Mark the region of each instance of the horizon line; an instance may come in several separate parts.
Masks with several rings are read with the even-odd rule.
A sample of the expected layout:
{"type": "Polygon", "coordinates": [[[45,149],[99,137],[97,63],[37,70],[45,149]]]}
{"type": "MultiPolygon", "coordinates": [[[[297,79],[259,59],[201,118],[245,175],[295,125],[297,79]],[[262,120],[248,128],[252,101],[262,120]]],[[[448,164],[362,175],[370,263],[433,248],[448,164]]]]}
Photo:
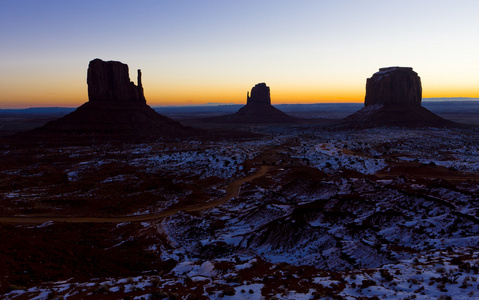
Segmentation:
{"type": "MultiPolygon", "coordinates": [[[[242,103],[225,103],[217,102],[219,103],[211,102],[200,104],[169,105],[153,104],[146,104],[152,107],[207,107],[224,106],[243,105],[247,105],[242,103]]],[[[422,100],[431,101],[462,101],[479,101],[479,98],[471,97],[429,97],[425,98],[422,98],[422,100]]],[[[326,102],[304,103],[286,103],[272,104],[273,106],[286,105],[310,105],[343,104],[364,104],[364,102],[359,102],[351,100],[351,102],[343,102],[345,101],[337,102],[326,102]]],[[[5,108],[0,108],[0,110],[11,110],[34,109],[55,109],[53,108],[62,109],[74,109],[80,106],[31,106],[29,107],[5,108]]]]}

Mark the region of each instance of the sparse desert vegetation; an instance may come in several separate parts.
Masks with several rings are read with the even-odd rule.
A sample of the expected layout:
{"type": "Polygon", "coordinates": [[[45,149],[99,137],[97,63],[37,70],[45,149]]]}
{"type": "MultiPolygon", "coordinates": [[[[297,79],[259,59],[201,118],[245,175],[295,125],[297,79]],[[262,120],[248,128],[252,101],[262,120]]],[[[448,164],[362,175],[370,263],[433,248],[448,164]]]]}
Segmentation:
{"type": "Polygon", "coordinates": [[[174,142],[161,140],[140,144],[77,146],[42,146],[26,148],[3,145],[1,151],[0,189],[2,201],[1,212],[1,291],[6,299],[70,297],[135,298],[154,299],[175,298],[182,299],[232,298],[257,299],[267,298],[344,299],[381,298],[394,299],[474,298],[478,287],[479,253],[477,249],[479,227],[477,174],[479,166],[476,129],[404,129],[330,130],[316,126],[256,126],[254,132],[265,135],[259,139],[209,141],[198,139],[174,142]],[[269,166],[266,174],[242,183],[238,195],[222,205],[216,206],[215,202],[225,197],[228,186],[257,172],[263,166],[269,166]],[[143,220],[121,219],[148,216],[143,220]]]}
{"type": "Polygon", "coordinates": [[[1,6],[0,93],[0,299],[136,299],[255,299],[276,300],[335,299],[359,300],[372,299],[479,299],[479,53],[479,1],[462,1],[4,1],[1,6]]]}

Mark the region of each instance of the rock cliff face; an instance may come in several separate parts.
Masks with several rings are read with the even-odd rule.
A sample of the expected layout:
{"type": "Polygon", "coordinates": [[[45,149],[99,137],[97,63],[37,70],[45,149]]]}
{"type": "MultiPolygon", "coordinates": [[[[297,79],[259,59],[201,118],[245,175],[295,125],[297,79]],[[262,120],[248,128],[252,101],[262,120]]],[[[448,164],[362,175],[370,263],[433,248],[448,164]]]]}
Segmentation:
{"type": "Polygon", "coordinates": [[[271,105],[270,90],[270,88],[264,83],[259,83],[254,86],[251,90],[251,97],[249,93],[247,95],[247,105],[258,104],[264,104],[271,105]]]}
{"type": "Polygon", "coordinates": [[[422,94],[421,82],[419,76],[410,67],[389,67],[387,68],[382,68],[370,78],[367,79],[366,88],[365,107],[344,119],[337,127],[363,128],[380,127],[433,127],[454,126],[459,125],[451,121],[446,120],[440,117],[421,106],[422,94]]]}
{"type": "Polygon", "coordinates": [[[206,122],[221,123],[236,123],[253,124],[276,123],[296,123],[297,119],[288,115],[271,105],[270,88],[264,83],[260,83],[255,85],[247,95],[247,104],[241,108],[235,114],[205,119],[206,122]]]}
{"type": "Polygon", "coordinates": [[[88,92],[89,102],[105,102],[118,104],[127,103],[141,103],[146,104],[146,100],[143,93],[143,88],[141,82],[141,70],[138,70],[138,86],[131,82],[129,76],[129,70],[128,65],[115,61],[108,61],[106,62],[99,59],[94,59],[89,64],[87,75],[88,92]]]}
{"type": "Polygon", "coordinates": [[[54,138],[67,136],[73,139],[84,138],[93,138],[97,141],[108,140],[132,141],[162,137],[183,137],[198,134],[198,130],[184,126],[177,122],[159,114],[146,104],[141,81],[141,71],[138,69],[138,86],[129,80],[128,65],[114,61],[103,61],[99,59],[94,59],[89,64],[87,78],[89,101],[81,106],[71,113],[57,120],[48,123],[44,126],[35,130],[36,134],[54,138]]]}
{"type": "Polygon", "coordinates": [[[417,73],[408,67],[389,67],[387,68],[381,68],[379,72],[375,73],[372,77],[367,79],[366,88],[365,106],[380,104],[387,106],[403,106],[420,107],[421,105],[422,94],[421,81],[417,73]]]}

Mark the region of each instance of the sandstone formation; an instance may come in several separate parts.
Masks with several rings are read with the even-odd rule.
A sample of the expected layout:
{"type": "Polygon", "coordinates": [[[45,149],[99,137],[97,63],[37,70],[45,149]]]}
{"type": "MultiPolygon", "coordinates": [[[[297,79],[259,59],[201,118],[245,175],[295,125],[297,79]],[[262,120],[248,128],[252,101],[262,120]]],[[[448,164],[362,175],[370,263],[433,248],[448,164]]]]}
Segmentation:
{"type": "Polygon", "coordinates": [[[259,83],[254,86],[251,90],[251,97],[248,91],[247,96],[247,105],[263,104],[267,105],[271,105],[270,90],[270,88],[264,83],[259,83]]]}
{"type": "Polygon", "coordinates": [[[422,94],[422,90],[420,78],[417,73],[408,67],[389,67],[387,68],[382,68],[370,78],[367,79],[366,88],[365,107],[344,119],[344,121],[337,126],[342,127],[363,128],[380,127],[425,127],[429,126],[436,127],[450,126],[456,123],[443,119],[425,108],[421,106],[422,94]]]}
{"type": "Polygon", "coordinates": [[[223,116],[209,118],[205,119],[206,122],[223,123],[241,123],[250,124],[273,123],[295,123],[297,119],[288,115],[271,105],[270,88],[264,83],[258,83],[251,89],[251,93],[247,92],[247,104],[241,108],[234,114],[223,116]]]}
{"type": "Polygon", "coordinates": [[[89,102],[96,102],[123,103],[139,103],[146,104],[141,81],[141,70],[138,70],[138,86],[129,80],[129,70],[128,65],[115,61],[111,61],[105,62],[99,59],[94,59],[89,64],[87,75],[88,92],[89,102]]]}
{"type": "Polygon", "coordinates": [[[422,90],[420,77],[410,67],[391,67],[387,68],[381,68],[379,72],[375,73],[372,77],[367,79],[366,87],[365,106],[380,104],[387,106],[402,106],[419,107],[421,106],[422,90]]]}
{"type": "Polygon", "coordinates": [[[141,71],[138,69],[138,86],[129,80],[128,65],[114,61],[103,61],[99,59],[94,59],[88,64],[87,79],[89,101],[81,106],[71,113],[57,120],[48,123],[44,126],[35,130],[36,134],[54,136],[66,135],[73,137],[93,137],[97,140],[105,139],[130,140],[137,140],[147,138],[170,137],[179,137],[194,134],[196,130],[184,126],[177,122],[159,114],[146,104],[141,81],[141,71]]]}

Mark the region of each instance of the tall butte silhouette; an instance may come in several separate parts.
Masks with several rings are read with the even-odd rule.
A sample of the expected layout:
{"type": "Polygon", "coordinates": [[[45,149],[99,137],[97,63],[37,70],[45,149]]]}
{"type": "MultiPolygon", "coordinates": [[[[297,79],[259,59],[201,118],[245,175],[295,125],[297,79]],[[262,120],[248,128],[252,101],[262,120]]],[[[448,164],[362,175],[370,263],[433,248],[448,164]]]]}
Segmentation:
{"type": "Polygon", "coordinates": [[[246,105],[239,109],[236,113],[228,115],[208,118],[203,120],[207,122],[220,123],[244,123],[249,124],[272,123],[296,123],[297,119],[285,113],[271,105],[270,88],[264,83],[258,83],[251,89],[251,93],[247,92],[247,101],[246,105]]]}
{"type": "Polygon", "coordinates": [[[55,135],[84,136],[107,139],[136,139],[162,137],[177,137],[191,135],[197,130],[182,125],[177,122],[159,114],[146,104],[141,79],[141,70],[138,70],[137,85],[130,81],[128,65],[115,61],[103,61],[99,58],[90,61],[87,73],[88,94],[89,100],[71,113],[57,120],[48,123],[42,127],[35,129],[34,132],[41,135],[55,135]]]}
{"type": "Polygon", "coordinates": [[[372,77],[367,79],[366,86],[365,107],[346,118],[337,126],[342,127],[362,128],[381,127],[433,127],[456,126],[460,124],[444,119],[421,106],[422,96],[422,89],[420,77],[409,67],[389,67],[385,68],[380,68],[378,72],[374,73],[372,77]]]}

